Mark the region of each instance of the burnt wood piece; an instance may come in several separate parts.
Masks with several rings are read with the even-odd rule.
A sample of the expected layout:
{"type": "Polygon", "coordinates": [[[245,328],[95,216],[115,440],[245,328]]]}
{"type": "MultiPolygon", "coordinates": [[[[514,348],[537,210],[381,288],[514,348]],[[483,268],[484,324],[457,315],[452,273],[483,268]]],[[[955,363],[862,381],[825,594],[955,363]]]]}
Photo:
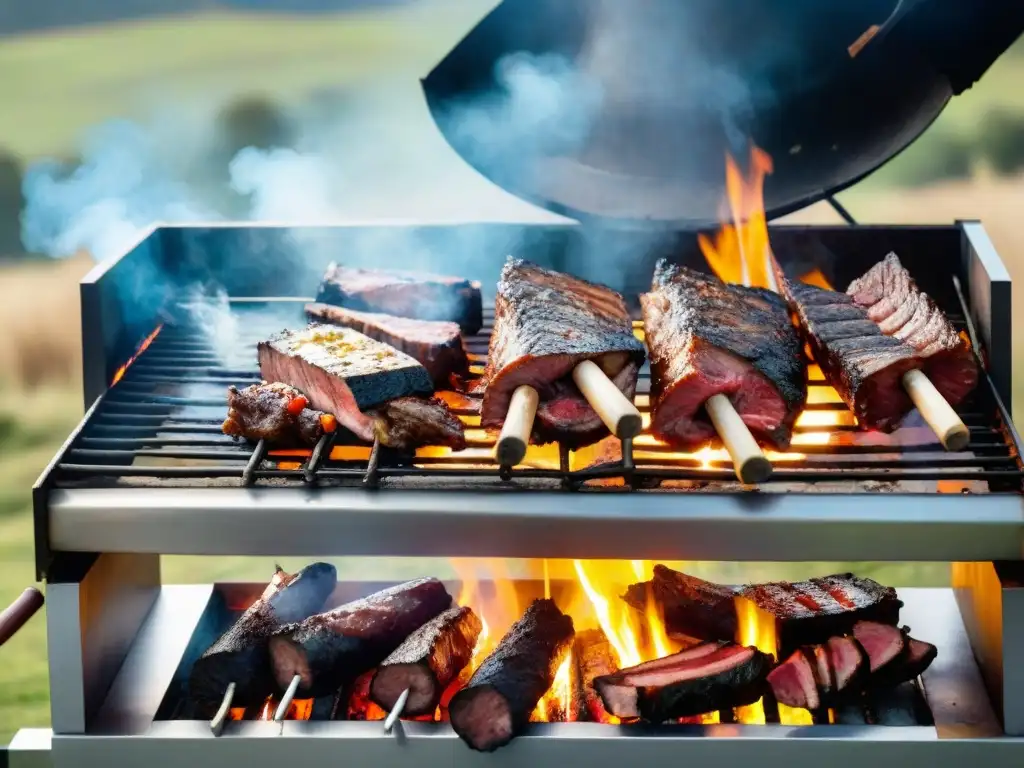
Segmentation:
{"type": "Polygon", "coordinates": [[[308,304],[305,309],[307,316],[315,322],[351,328],[371,338],[389,345],[414,358],[426,368],[437,388],[445,389],[452,385],[453,377],[462,378],[468,371],[468,359],[464,349],[460,326],[454,322],[422,320],[372,312],[362,312],[352,309],[324,304],[308,304]]]}
{"type": "Polygon", "coordinates": [[[452,598],[440,581],[431,577],[403,583],[279,629],[270,640],[270,653],[274,678],[281,689],[286,688],[296,674],[301,680],[296,696],[300,698],[317,697],[331,693],[377,665],[402,644],[407,637],[429,621],[451,607],[452,598]]]}
{"type": "Polygon", "coordinates": [[[532,443],[558,442],[572,449],[589,445],[608,435],[608,430],[572,381],[572,372],[581,361],[593,360],[631,402],[635,394],[638,373],[644,358],[644,347],[633,334],[631,318],[622,296],[611,289],[517,259],[510,259],[503,269],[497,288],[494,323],[484,378],[486,385],[481,408],[481,426],[498,430],[504,422],[513,393],[519,386],[529,385],[539,392],[540,400],[534,423],[532,443]]]}
{"type": "Polygon", "coordinates": [[[654,600],[670,634],[709,640],[736,640],[738,628],[735,600],[736,591],[733,587],[712,583],[671,569],[661,564],[654,565],[652,580],[630,585],[622,599],[641,613],[646,611],[648,600],[654,600]]]}
{"type": "Polygon", "coordinates": [[[557,671],[570,649],[575,635],[572,619],[561,612],[552,600],[542,599],[533,602],[474,673],[466,686],[453,697],[449,705],[449,714],[454,731],[474,750],[490,752],[510,742],[527,724],[534,708],[553,683],[557,671]]]}
{"type": "Polygon", "coordinates": [[[372,442],[374,438],[374,420],[365,411],[400,397],[433,394],[433,384],[425,368],[411,357],[389,346],[350,329],[333,326],[313,326],[300,331],[285,331],[257,345],[261,375],[267,380],[285,382],[304,393],[312,407],[334,414],[338,422],[364,441],[372,442]]]}
{"type": "Polygon", "coordinates": [[[338,582],[335,566],[325,563],[312,563],[293,576],[279,569],[264,592],[212,646],[193,664],[188,681],[188,695],[203,717],[212,717],[219,707],[229,683],[235,682],[234,707],[246,707],[260,704],[272,692],[274,680],[271,674],[267,640],[283,625],[303,620],[321,609],[338,582]]]}
{"type": "Polygon", "coordinates": [[[435,617],[409,636],[393,653],[379,665],[370,688],[370,695],[373,701],[386,711],[391,711],[405,689],[410,691],[402,714],[410,717],[434,712],[446,687],[453,681],[471,660],[475,646],[482,630],[482,621],[470,608],[456,606],[435,617]]]}
{"type": "Polygon", "coordinates": [[[726,395],[755,437],[781,450],[788,449],[795,421],[807,401],[806,367],[800,338],[791,321],[785,300],[770,290],[727,284],[712,276],[660,260],[656,266],[650,292],[641,296],[646,342],[651,362],[651,431],[658,438],[680,449],[697,448],[718,436],[703,404],[714,395],[726,395]]]}
{"type": "Polygon", "coordinates": [[[263,440],[275,447],[313,447],[325,433],[323,421],[325,413],[305,406],[293,414],[294,404],[299,398],[305,399],[303,393],[290,385],[279,382],[262,382],[240,390],[233,386],[228,387],[228,414],[222,425],[223,434],[255,442],[263,440]]]}
{"type": "Polygon", "coordinates": [[[479,283],[462,278],[410,271],[367,269],[346,266],[333,263],[328,267],[317,293],[316,302],[335,305],[362,312],[372,312],[430,321],[449,321],[458,324],[464,333],[470,335],[477,333],[483,324],[481,287],[479,283]]]}
{"type": "Polygon", "coordinates": [[[895,253],[891,253],[848,286],[847,293],[856,305],[866,311],[869,319],[886,335],[904,342],[913,349],[920,360],[921,369],[950,404],[956,406],[977,386],[979,374],[976,359],[966,336],[960,334],[933,300],[918,287],[895,253]]]}
{"type": "Polygon", "coordinates": [[[619,667],[615,652],[605,633],[599,629],[591,629],[576,633],[572,654],[573,661],[570,709],[575,720],[608,723],[612,721],[594,685],[594,680],[599,677],[611,675],[618,671],[619,667]]]}
{"type": "Polygon", "coordinates": [[[766,688],[766,679],[774,658],[751,647],[746,647],[727,642],[714,642],[702,644],[678,653],[626,669],[611,675],[597,678],[593,683],[609,713],[621,718],[638,718],[655,723],[748,705],[761,698],[766,688]]]}

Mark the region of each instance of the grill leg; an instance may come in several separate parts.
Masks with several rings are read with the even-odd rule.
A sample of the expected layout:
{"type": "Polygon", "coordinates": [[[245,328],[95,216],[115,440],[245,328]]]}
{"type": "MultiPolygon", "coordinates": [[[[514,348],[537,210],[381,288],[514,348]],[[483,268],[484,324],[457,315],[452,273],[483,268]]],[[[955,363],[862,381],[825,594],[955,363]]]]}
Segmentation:
{"type": "Polygon", "coordinates": [[[54,563],[47,588],[47,623],[52,727],[55,734],[81,734],[101,704],[129,649],[158,594],[160,586],[160,555],[140,554],[104,554],[100,555],[61,555],[54,563]]]}
{"type": "Polygon", "coordinates": [[[954,591],[971,645],[997,712],[1001,716],[1005,733],[1011,736],[1024,736],[1024,667],[1018,663],[1017,655],[1024,646],[1024,563],[984,563],[953,563],[952,576],[954,591]]]}

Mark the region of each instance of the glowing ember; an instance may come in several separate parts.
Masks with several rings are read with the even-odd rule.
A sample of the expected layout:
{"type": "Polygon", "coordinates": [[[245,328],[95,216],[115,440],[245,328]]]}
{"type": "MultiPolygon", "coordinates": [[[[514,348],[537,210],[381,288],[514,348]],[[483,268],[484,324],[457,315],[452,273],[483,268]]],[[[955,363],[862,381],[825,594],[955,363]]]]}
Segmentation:
{"type": "Polygon", "coordinates": [[[111,382],[111,386],[117,384],[123,377],[127,370],[150,345],[151,345],[162,329],[163,323],[156,327],[154,331],[141,342],[137,348],[135,353],[115,372],[111,382]]]}
{"type": "Polygon", "coordinates": [[[775,290],[776,286],[763,199],[764,178],[773,171],[772,158],[760,148],[751,147],[748,175],[744,175],[731,155],[726,157],[726,198],[721,227],[714,240],[704,235],[699,235],[698,244],[709,265],[717,276],[726,282],[775,290]]]}

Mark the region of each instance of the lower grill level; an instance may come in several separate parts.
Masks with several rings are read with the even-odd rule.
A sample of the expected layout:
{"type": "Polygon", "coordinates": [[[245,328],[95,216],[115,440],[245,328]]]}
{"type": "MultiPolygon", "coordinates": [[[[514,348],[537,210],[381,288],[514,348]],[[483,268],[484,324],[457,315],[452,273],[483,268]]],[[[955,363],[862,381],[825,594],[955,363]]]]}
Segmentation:
{"type": "MultiPolygon", "coordinates": [[[[654,765],[683,760],[692,765],[727,765],[749,763],[815,768],[822,766],[906,765],[907,760],[928,760],[932,766],[962,766],[965,760],[985,760],[989,766],[1019,765],[1024,741],[1003,737],[977,666],[951,590],[909,589],[899,591],[905,603],[901,619],[918,635],[938,645],[939,656],[918,682],[893,697],[874,703],[878,725],[850,712],[838,713],[835,724],[803,725],[721,723],[712,725],[620,726],[591,723],[536,723],[508,746],[489,756],[470,751],[444,722],[405,722],[387,734],[381,722],[336,722],[305,720],[227,722],[221,736],[212,735],[208,721],[168,719],[180,705],[182,680],[194,659],[232,616],[225,605],[243,605],[262,590],[262,585],[163,586],[100,709],[82,734],[55,734],[52,743],[54,765],[222,766],[236,763],[259,767],[312,762],[393,768],[457,768],[487,765],[616,766],[649,762],[654,765]]],[[[382,584],[341,583],[331,602],[339,602],[374,591],[382,584]]]]}

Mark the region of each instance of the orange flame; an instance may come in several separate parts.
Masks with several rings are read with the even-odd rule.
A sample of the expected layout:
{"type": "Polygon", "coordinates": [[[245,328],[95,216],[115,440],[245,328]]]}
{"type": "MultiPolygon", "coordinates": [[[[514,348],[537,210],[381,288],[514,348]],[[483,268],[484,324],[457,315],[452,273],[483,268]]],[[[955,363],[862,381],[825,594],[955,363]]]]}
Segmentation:
{"type": "Polygon", "coordinates": [[[751,147],[749,174],[745,177],[732,156],[726,156],[726,200],[722,224],[713,241],[702,233],[698,238],[698,244],[709,265],[722,281],[749,286],[776,289],[763,196],[764,178],[774,170],[771,156],[757,147],[751,147]]]}
{"type": "Polygon", "coordinates": [[[275,708],[272,696],[268,696],[264,703],[257,720],[263,721],[266,720],[272,720],[275,708]]]}
{"type": "Polygon", "coordinates": [[[137,348],[135,353],[121,366],[117,370],[114,375],[111,382],[111,386],[117,384],[123,377],[127,370],[138,358],[153,342],[163,328],[163,323],[156,327],[154,331],[141,342],[137,348]]]}

